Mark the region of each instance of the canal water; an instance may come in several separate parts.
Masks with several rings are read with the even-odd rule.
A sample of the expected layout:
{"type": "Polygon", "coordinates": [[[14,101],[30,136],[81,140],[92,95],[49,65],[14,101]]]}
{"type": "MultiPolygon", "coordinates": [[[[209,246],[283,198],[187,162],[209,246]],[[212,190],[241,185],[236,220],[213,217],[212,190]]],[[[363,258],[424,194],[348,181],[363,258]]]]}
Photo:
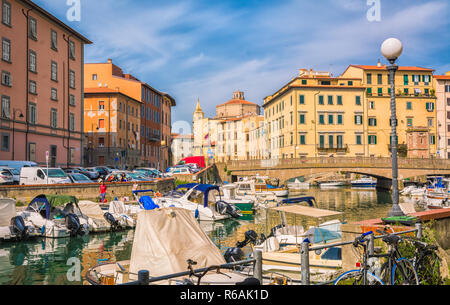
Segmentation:
{"type": "MultiPolygon", "coordinates": [[[[0,243],[0,285],[12,284],[25,285],[73,285],[78,285],[83,283],[86,270],[100,262],[126,260],[130,259],[133,240],[134,230],[120,232],[90,235],[83,237],[60,239],[42,239],[34,241],[15,243],[0,243]],[[82,271],[77,273],[77,269],[82,271]]],[[[393,204],[390,192],[378,191],[374,189],[363,189],[349,188],[327,189],[312,188],[301,192],[290,193],[289,197],[314,196],[320,208],[343,212],[340,220],[349,222],[366,219],[385,217],[393,204]]],[[[228,247],[233,247],[238,240],[243,240],[245,231],[252,229],[259,233],[268,233],[272,227],[279,223],[279,216],[270,212],[262,211],[247,219],[232,219],[216,223],[206,222],[201,224],[203,229],[224,253],[228,247]]],[[[297,216],[287,219],[289,223],[295,222],[304,226],[317,224],[312,220],[297,216]]]]}

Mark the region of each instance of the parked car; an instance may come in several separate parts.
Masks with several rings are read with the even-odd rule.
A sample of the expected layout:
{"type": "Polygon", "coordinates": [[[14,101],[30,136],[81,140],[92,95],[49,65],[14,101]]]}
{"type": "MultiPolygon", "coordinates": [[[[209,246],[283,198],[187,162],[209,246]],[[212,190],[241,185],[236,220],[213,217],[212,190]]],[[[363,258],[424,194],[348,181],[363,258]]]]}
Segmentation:
{"type": "Polygon", "coordinates": [[[100,174],[95,170],[89,170],[85,168],[81,167],[76,167],[72,168],[75,169],[79,171],[82,174],[93,180],[95,180],[99,178],[100,174]]]}
{"type": "Polygon", "coordinates": [[[172,174],[192,174],[193,172],[190,167],[184,166],[182,167],[175,167],[171,168],[171,170],[165,175],[172,176],[174,175],[172,174]]]}
{"type": "Polygon", "coordinates": [[[72,182],[73,183],[94,183],[92,180],[83,174],[79,173],[69,173],[68,176],[72,182]]]}
{"type": "Polygon", "coordinates": [[[92,170],[98,172],[99,176],[98,179],[103,179],[103,181],[106,177],[108,175],[112,172],[111,171],[108,167],[100,166],[96,166],[98,167],[91,167],[87,168],[87,170],[92,171],[92,170]]]}
{"type": "Polygon", "coordinates": [[[64,171],[60,168],[53,168],[29,167],[22,167],[20,174],[20,185],[41,184],[47,184],[72,183],[70,179],[64,171]]]}
{"type": "Polygon", "coordinates": [[[20,177],[20,172],[23,166],[24,167],[36,167],[39,165],[35,162],[31,161],[18,161],[4,160],[0,160],[0,167],[6,167],[15,169],[18,172],[17,183],[19,183],[20,177]]]}
{"type": "Polygon", "coordinates": [[[6,170],[10,172],[13,177],[13,183],[11,184],[19,184],[20,180],[20,170],[18,170],[15,168],[5,167],[1,167],[0,165],[0,171],[6,170]]]}
{"type": "Polygon", "coordinates": [[[118,171],[114,171],[108,175],[105,179],[106,182],[121,182],[122,180],[122,174],[126,175],[125,176],[125,182],[136,181],[149,181],[152,179],[143,176],[141,175],[142,174],[125,171],[121,171],[117,170],[118,171]]]}
{"type": "Polygon", "coordinates": [[[9,169],[7,168],[0,168],[0,184],[4,185],[5,184],[13,184],[14,182],[13,175],[9,169]]]}
{"type": "Polygon", "coordinates": [[[190,167],[191,171],[194,173],[196,173],[200,171],[200,166],[199,168],[198,164],[194,163],[187,163],[186,166],[190,167]]]}
{"type": "Polygon", "coordinates": [[[150,178],[157,178],[162,176],[162,173],[156,169],[154,168],[137,168],[132,172],[135,172],[140,173],[140,174],[150,178]]]}

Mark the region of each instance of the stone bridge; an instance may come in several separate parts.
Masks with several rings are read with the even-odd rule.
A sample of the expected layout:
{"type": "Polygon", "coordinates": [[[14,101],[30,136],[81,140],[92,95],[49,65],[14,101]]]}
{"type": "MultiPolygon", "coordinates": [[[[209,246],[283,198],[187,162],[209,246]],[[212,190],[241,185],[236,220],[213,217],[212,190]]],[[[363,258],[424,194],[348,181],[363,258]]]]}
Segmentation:
{"type": "MultiPolygon", "coordinates": [[[[319,157],[315,158],[279,159],[235,161],[216,164],[221,174],[226,170],[233,178],[244,176],[250,176],[258,174],[264,176],[269,176],[284,181],[301,176],[308,176],[316,174],[323,174],[333,172],[345,172],[371,176],[377,178],[379,184],[391,183],[392,177],[392,158],[343,157],[319,157]]],[[[450,175],[450,160],[442,159],[424,159],[398,158],[398,179],[401,180],[414,177],[428,175],[450,175]]]]}

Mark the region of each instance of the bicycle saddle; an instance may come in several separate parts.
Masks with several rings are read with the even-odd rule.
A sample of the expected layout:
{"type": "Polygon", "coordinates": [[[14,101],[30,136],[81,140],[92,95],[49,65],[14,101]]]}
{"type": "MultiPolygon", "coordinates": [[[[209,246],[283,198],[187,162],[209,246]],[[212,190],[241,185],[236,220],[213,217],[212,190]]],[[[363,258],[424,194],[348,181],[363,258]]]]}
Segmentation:
{"type": "Polygon", "coordinates": [[[386,243],[392,245],[394,245],[398,243],[400,239],[400,237],[396,235],[389,235],[382,238],[382,240],[386,243]]]}

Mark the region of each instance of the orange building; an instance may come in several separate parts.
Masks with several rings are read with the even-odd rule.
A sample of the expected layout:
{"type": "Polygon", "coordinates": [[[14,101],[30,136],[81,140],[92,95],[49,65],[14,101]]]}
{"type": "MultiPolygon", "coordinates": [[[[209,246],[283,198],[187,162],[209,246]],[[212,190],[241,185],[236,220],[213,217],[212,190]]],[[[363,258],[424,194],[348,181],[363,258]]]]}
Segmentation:
{"type": "Polygon", "coordinates": [[[165,138],[170,138],[171,107],[175,105],[175,100],[167,94],[161,92],[155,89],[146,83],[141,81],[132,75],[123,73],[122,69],[114,64],[110,58],[106,63],[89,63],[85,64],[84,74],[85,88],[105,88],[117,91],[141,103],[140,108],[140,139],[137,146],[140,151],[140,166],[159,168],[163,170],[169,165],[168,149],[164,149],[166,145],[165,138]]]}
{"type": "Polygon", "coordinates": [[[1,80],[0,88],[1,104],[0,130],[1,140],[0,160],[26,160],[35,161],[42,165],[46,163],[46,154],[48,150],[50,166],[82,165],[83,86],[84,44],[92,44],[89,40],[55,17],[31,1],[19,0],[1,0],[1,20],[0,24],[1,54],[0,62],[1,80]]]}
{"type": "Polygon", "coordinates": [[[140,153],[139,149],[140,133],[140,126],[141,122],[140,117],[141,102],[117,91],[107,88],[85,88],[84,118],[85,148],[85,163],[87,166],[104,165],[111,165],[123,167],[127,166],[134,167],[140,165],[140,153]]]}

